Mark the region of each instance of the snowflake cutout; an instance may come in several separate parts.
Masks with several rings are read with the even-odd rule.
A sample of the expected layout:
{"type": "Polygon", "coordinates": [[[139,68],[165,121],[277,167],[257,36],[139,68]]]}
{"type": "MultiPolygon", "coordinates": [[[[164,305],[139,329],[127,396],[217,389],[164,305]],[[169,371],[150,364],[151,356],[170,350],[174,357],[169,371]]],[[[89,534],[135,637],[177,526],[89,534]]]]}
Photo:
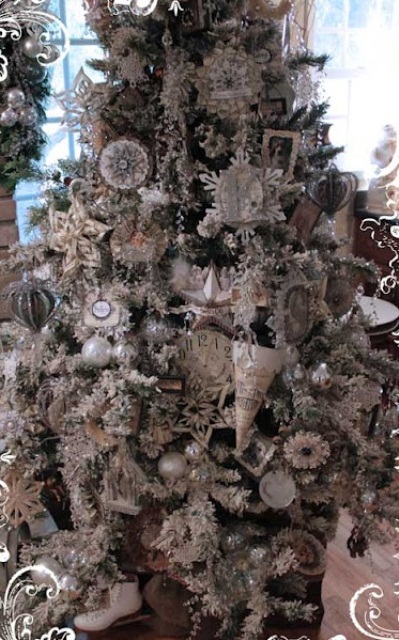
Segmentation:
{"type": "Polygon", "coordinates": [[[108,91],[105,84],[94,83],[81,67],[74,80],[72,88],[54,96],[57,103],[63,112],[61,123],[63,127],[73,132],[80,131],[83,133],[88,133],[95,115],[102,111],[105,106],[108,102],[108,91]]]}
{"type": "Polygon", "coordinates": [[[3,479],[9,490],[8,499],[3,508],[4,513],[12,527],[19,527],[23,522],[28,521],[38,514],[43,512],[44,508],[40,499],[40,495],[43,485],[41,482],[37,482],[24,478],[17,470],[12,470],[7,473],[3,479]]]}
{"type": "Polygon", "coordinates": [[[251,105],[257,103],[262,85],[261,76],[261,68],[252,57],[247,54],[243,48],[235,48],[229,45],[218,44],[209,56],[205,57],[203,66],[197,70],[196,85],[199,92],[198,99],[199,103],[210,111],[216,113],[221,117],[237,119],[244,113],[248,111],[251,105]]]}
{"type": "Polygon", "coordinates": [[[199,178],[205,185],[205,190],[214,192],[214,202],[211,208],[206,209],[207,215],[200,225],[199,230],[202,235],[207,235],[207,231],[211,230],[211,235],[220,230],[222,224],[238,228],[238,233],[250,236],[253,232],[253,229],[262,224],[284,221],[285,217],[279,201],[280,192],[283,182],[283,173],[282,169],[259,168],[252,165],[242,149],[231,160],[231,166],[226,170],[220,171],[219,176],[216,172],[200,174],[199,178]]]}
{"type": "Polygon", "coordinates": [[[215,405],[221,390],[217,383],[213,381],[210,386],[205,388],[196,380],[188,378],[186,395],[179,402],[180,415],[176,423],[172,428],[175,433],[188,433],[204,447],[207,447],[211,438],[214,429],[223,429],[229,426],[225,421],[221,412],[220,403],[215,405]]]}
{"type": "Polygon", "coordinates": [[[151,165],[149,155],[145,147],[138,141],[131,139],[122,138],[111,142],[106,145],[103,150],[100,157],[99,167],[100,173],[106,183],[115,189],[124,191],[136,188],[142,185],[148,176],[151,170],[151,165]]]}

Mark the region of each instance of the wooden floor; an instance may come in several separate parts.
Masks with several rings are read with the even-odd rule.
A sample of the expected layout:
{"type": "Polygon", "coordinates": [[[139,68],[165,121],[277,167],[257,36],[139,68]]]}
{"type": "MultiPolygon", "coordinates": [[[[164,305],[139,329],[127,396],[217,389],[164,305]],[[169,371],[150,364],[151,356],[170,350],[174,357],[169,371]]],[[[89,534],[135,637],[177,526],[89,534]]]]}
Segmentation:
{"type": "MultiPolygon", "coordinates": [[[[363,640],[368,636],[355,628],[349,614],[349,603],[353,595],[363,586],[370,583],[378,584],[384,592],[384,597],[378,601],[381,611],[381,618],[377,621],[381,627],[397,631],[381,637],[390,638],[399,638],[399,596],[393,593],[399,587],[394,585],[399,582],[399,561],[393,557],[397,551],[392,544],[381,547],[373,545],[369,557],[352,559],[346,547],[346,541],[350,534],[351,524],[349,517],[344,513],[341,518],[336,540],[329,545],[327,570],[323,585],[323,598],[325,613],[321,627],[317,629],[302,629],[298,628],[286,630],[268,629],[265,638],[271,640],[300,640],[329,640],[337,636],[336,640],[357,640],[363,640]]],[[[137,624],[116,628],[102,636],[102,640],[169,640],[169,638],[155,634],[147,625],[137,624]]],[[[88,640],[87,635],[78,633],[78,640],[88,640]]]]}

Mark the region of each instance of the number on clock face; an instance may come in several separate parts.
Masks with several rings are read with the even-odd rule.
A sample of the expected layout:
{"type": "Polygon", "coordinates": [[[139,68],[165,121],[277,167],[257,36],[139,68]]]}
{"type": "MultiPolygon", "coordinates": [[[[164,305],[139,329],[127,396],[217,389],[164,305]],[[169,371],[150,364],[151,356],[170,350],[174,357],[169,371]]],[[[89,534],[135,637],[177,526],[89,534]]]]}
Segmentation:
{"type": "Polygon", "coordinates": [[[218,331],[206,329],[194,332],[194,334],[181,337],[177,342],[179,353],[178,357],[180,366],[183,371],[188,374],[198,374],[204,382],[211,385],[213,381],[217,382],[221,387],[225,386],[229,386],[229,393],[233,388],[233,380],[232,347],[230,338],[218,331]]]}

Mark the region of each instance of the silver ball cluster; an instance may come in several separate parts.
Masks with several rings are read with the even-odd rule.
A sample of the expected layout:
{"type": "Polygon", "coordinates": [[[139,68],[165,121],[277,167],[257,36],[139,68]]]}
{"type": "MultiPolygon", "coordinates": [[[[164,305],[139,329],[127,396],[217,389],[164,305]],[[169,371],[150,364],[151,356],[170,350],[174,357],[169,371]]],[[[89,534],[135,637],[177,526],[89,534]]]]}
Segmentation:
{"type": "Polygon", "coordinates": [[[26,96],[22,89],[15,87],[10,87],[5,93],[7,106],[4,110],[0,112],[0,125],[7,127],[12,127],[19,123],[24,126],[31,126],[35,124],[36,120],[36,109],[27,103],[26,96]]]}

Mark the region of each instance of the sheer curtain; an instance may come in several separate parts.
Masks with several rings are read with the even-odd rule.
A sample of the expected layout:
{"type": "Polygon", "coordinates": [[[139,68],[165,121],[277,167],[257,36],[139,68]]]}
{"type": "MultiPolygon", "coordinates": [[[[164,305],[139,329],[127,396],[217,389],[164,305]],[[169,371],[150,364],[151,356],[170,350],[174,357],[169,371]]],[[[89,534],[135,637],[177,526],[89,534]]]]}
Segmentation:
{"type": "Polygon", "coordinates": [[[399,131],[398,81],[399,77],[399,0],[300,0],[299,4],[305,6],[306,30],[309,39],[308,44],[317,53],[327,53],[332,57],[326,68],[324,85],[326,97],[331,101],[328,119],[333,125],[331,129],[331,140],[336,144],[345,146],[345,153],[340,156],[339,163],[341,168],[357,172],[365,187],[371,174],[370,160],[371,152],[380,137],[384,125],[392,125],[399,131]]]}
{"type": "MultiPolygon", "coordinates": [[[[86,60],[103,57],[103,53],[96,40],[94,35],[86,26],[84,16],[83,3],[79,0],[51,0],[49,9],[60,17],[67,27],[70,40],[70,49],[68,54],[62,62],[58,63],[50,70],[53,95],[71,88],[79,70],[82,66],[86,72],[94,81],[102,75],[96,73],[86,66],[86,60]]],[[[43,165],[55,167],[58,160],[70,158],[74,160],[79,154],[79,148],[77,142],[77,135],[63,129],[60,124],[62,113],[60,108],[54,98],[50,99],[47,111],[47,122],[44,128],[49,140],[44,152],[43,165]]],[[[17,202],[17,215],[21,241],[26,243],[29,239],[26,227],[27,211],[40,197],[40,185],[30,182],[23,182],[18,185],[15,194],[15,198],[17,202]]]]}

